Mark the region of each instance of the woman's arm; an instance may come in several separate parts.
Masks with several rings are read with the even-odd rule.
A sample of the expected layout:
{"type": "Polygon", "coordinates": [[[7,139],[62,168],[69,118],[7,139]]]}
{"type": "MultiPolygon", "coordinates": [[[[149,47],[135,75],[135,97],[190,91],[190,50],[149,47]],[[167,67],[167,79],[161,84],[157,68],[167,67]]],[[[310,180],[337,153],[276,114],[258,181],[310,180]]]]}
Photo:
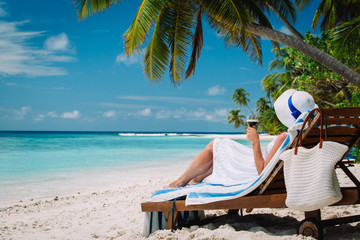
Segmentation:
{"type": "Polygon", "coordinates": [[[248,127],[247,132],[247,136],[248,138],[252,144],[255,164],[259,175],[275,154],[280,147],[283,142],[286,138],[287,137],[287,133],[283,133],[277,137],[276,141],[275,141],[274,145],[269,153],[265,161],[262,155],[260,144],[259,134],[258,133],[254,128],[250,127],[248,127]]]}

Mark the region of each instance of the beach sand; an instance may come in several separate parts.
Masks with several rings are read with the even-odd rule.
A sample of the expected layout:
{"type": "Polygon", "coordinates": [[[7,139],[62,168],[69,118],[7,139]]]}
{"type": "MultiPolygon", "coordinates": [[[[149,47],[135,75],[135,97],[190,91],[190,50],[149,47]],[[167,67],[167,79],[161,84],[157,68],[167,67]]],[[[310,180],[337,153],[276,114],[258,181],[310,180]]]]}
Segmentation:
{"type": "MultiPolygon", "coordinates": [[[[50,199],[22,201],[18,204],[0,208],[0,239],[142,239],[143,217],[140,207],[140,203],[145,201],[155,190],[160,189],[172,179],[168,178],[156,178],[152,180],[142,178],[132,183],[125,183],[115,189],[86,193],[78,193],[68,196],[60,196],[50,199]]],[[[295,211],[288,209],[256,209],[249,213],[245,213],[244,217],[236,216],[226,216],[223,210],[205,212],[207,216],[221,216],[211,223],[203,226],[195,226],[174,231],[164,230],[158,231],[150,235],[148,239],[311,239],[296,234],[296,230],[299,223],[304,218],[302,212],[295,211]]],[[[325,239],[360,239],[360,222],[325,228],[325,239]]],[[[325,208],[322,211],[322,217],[326,219],[338,216],[359,214],[360,205],[325,208]]],[[[339,170],[338,175],[341,183],[347,185],[352,183],[339,170]]],[[[350,169],[359,178],[360,176],[360,164],[350,169]]],[[[159,173],[154,173],[154,176],[159,176],[159,173]]]]}

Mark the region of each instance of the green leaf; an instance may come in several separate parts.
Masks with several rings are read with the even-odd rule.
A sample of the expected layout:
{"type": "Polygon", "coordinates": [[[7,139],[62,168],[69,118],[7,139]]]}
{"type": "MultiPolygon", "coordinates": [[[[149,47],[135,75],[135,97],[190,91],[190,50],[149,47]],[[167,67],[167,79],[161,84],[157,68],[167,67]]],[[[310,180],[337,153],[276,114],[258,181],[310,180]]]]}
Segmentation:
{"type": "Polygon", "coordinates": [[[126,54],[127,55],[131,54],[133,51],[137,51],[139,53],[142,46],[145,41],[148,34],[154,22],[158,17],[159,12],[162,8],[163,4],[165,4],[163,0],[143,0],[139,7],[134,19],[129,28],[123,35],[126,54]]]}
{"type": "Polygon", "coordinates": [[[163,76],[169,61],[169,57],[170,53],[168,45],[167,45],[169,37],[168,34],[168,30],[170,27],[167,23],[167,19],[169,16],[169,11],[168,7],[164,4],[159,12],[158,17],[155,22],[154,32],[150,41],[147,47],[146,47],[143,64],[145,74],[147,78],[151,81],[156,81],[160,80],[163,76]]]}
{"type": "Polygon", "coordinates": [[[172,12],[172,17],[168,19],[169,22],[172,27],[170,30],[169,37],[170,57],[171,55],[170,64],[170,77],[173,84],[178,84],[182,81],[182,77],[187,59],[187,50],[190,48],[192,40],[192,27],[194,23],[196,10],[191,2],[186,0],[178,1],[173,0],[169,1],[170,7],[173,11],[172,12]]]}
{"type": "Polygon", "coordinates": [[[79,19],[79,20],[84,19],[88,16],[99,12],[104,10],[105,8],[109,8],[111,4],[116,4],[122,0],[73,0],[73,5],[76,13],[79,19]]]}

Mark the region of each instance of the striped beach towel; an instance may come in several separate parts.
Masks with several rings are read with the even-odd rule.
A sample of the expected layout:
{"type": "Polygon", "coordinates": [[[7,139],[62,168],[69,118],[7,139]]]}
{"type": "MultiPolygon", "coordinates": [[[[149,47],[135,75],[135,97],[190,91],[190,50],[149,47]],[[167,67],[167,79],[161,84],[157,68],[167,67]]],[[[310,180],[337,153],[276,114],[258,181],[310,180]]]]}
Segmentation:
{"type": "Polygon", "coordinates": [[[301,114],[294,125],[288,129],[288,135],[284,142],[260,175],[254,180],[234,185],[227,186],[219,184],[212,184],[204,182],[193,185],[178,188],[164,189],[160,190],[153,194],[147,202],[159,202],[174,199],[182,196],[186,196],[185,204],[188,205],[204,204],[212,202],[234,199],[248,194],[258,187],[269,175],[279,160],[279,155],[287,149],[288,149],[300,130],[303,123],[309,112],[308,111],[301,114]]]}

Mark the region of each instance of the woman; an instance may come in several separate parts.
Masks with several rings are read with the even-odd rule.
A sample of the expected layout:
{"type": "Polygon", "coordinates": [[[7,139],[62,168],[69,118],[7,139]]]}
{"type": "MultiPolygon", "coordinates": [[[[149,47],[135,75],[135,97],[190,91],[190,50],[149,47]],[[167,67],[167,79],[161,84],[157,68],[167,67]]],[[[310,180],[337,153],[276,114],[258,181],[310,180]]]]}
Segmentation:
{"type": "MultiPolygon", "coordinates": [[[[192,162],[182,175],[168,185],[172,188],[181,187],[203,181],[206,177],[206,182],[217,184],[230,185],[248,182],[257,178],[275,154],[287,136],[287,133],[283,133],[276,138],[267,146],[263,155],[260,145],[259,133],[253,127],[247,127],[247,138],[251,143],[252,149],[230,139],[214,139],[206,146],[192,162]]],[[[275,101],[274,106],[277,116],[282,123],[287,127],[291,127],[300,114],[305,111],[310,110],[317,107],[311,95],[305,92],[291,89],[286,91],[275,101]]]]}

